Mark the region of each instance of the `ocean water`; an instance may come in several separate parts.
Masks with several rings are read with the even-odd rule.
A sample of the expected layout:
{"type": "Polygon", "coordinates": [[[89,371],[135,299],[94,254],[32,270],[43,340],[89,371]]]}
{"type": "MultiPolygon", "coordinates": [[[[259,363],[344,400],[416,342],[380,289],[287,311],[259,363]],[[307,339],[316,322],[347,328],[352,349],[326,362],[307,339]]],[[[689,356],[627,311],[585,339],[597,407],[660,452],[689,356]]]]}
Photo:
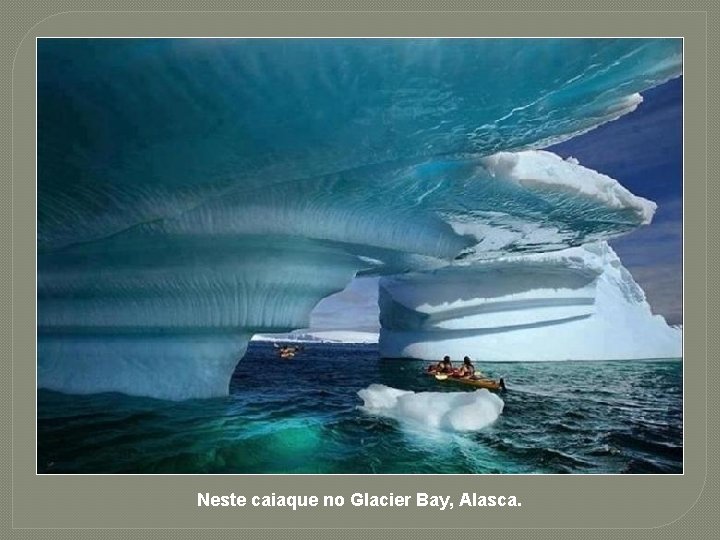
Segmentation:
{"type": "Polygon", "coordinates": [[[440,383],[422,373],[425,362],[379,359],[376,345],[307,344],[304,351],[291,361],[278,360],[270,343],[253,342],[234,373],[228,398],[171,402],[113,394],[73,396],[45,390],[38,390],[38,473],[559,473],[681,473],[683,457],[682,362],[678,359],[643,361],[505,363],[476,363],[487,375],[504,377],[509,390],[501,395],[505,409],[494,423],[480,431],[465,433],[413,429],[412,425],[363,413],[357,391],[375,383],[412,391],[465,392],[474,390],[455,383],[440,383]]]}

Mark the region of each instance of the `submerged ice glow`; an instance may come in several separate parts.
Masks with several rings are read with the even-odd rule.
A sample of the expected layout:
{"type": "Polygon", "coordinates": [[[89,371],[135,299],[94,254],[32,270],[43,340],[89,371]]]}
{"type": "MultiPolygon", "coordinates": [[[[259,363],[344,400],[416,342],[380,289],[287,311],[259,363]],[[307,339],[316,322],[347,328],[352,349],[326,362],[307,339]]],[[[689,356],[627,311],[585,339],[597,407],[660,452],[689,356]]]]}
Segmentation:
{"type": "Polygon", "coordinates": [[[342,288],[356,275],[386,275],[433,270],[450,265],[470,266],[508,253],[547,252],[613,237],[650,221],[654,207],[609,178],[537,149],[576,135],[633,110],[641,100],[638,93],[681,73],[681,40],[154,40],[40,40],[38,46],[38,385],[73,392],[116,391],[177,399],[226,393],[232,367],[241,358],[250,334],[304,327],[316,302],[342,288]]]}

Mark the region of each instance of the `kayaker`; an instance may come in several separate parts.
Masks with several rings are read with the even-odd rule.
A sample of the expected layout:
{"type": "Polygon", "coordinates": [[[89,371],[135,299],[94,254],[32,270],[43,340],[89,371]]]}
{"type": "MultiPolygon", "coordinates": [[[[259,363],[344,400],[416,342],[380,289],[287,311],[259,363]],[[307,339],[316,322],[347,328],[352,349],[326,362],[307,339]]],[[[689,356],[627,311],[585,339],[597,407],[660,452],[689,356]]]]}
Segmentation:
{"type": "Polygon", "coordinates": [[[441,361],[434,365],[429,366],[427,371],[430,373],[442,373],[451,374],[453,371],[452,364],[449,356],[446,355],[441,361]]]}
{"type": "Polygon", "coordinates": [[[278,354],[282,359],[288,359],[293,358],[300,348],[297,346],[284,345],[278,348],[278,354]]]}
{"type": "Polygon", "coordinates": [[[462,378],[471,378],[475,376],[475,368],[471,361],[471,359],[466,355],[463,360],[463,365],[459,368],[458,372],[458,376],[462,378]]]}
{"type": "Polygon", "coordinates": [[[470,377],[474,379],[481,379],[486,378],[485,374],[482,373],[481,370],[477,369],[474,365],[471,360],[468,356],[464,356],[464,363],[463,368],[468,362],[472,370],[470,377]]]}
{"type": "Polygon", "coordinates": [[[454,370],[453,369],[452,363],[450,357],[446,355],[440,363],[440,373],[452,374],[454,370]]]}

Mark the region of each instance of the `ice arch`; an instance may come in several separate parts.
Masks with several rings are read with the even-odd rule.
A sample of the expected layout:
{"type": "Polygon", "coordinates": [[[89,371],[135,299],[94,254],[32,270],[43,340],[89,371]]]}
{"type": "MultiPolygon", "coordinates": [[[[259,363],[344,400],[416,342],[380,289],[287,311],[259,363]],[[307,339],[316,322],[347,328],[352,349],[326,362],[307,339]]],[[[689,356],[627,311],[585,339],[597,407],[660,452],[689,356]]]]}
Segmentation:
{"type": "Polygon", "coordinates": [[[305,327],[310,310],[320,299],[344,287],[354,275],[387,275],[431,270],[458,263],[466,265],[509,253],[550,251],[619,235],[649,221],[655,205],[632,195],[613,180],[551,154],[530,150],[576,135],[632,110],[640,102],[639,92],[681,73],[680,40],[65,40],[42,39],[38,49],[38,385],[68,392],[116,391],[174,399],[222,395],[251,334],[305,327]]]}

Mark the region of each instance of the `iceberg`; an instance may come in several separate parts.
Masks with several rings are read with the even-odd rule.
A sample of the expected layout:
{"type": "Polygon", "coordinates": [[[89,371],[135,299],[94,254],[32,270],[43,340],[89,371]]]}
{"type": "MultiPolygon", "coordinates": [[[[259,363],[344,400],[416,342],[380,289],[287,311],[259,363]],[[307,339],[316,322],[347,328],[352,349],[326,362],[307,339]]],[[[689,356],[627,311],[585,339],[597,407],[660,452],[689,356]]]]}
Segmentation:
{"type": "Polygon", "coordinates": [[[628,192],[614,180],[539,149],[584,132],[633,110],[641,100],[639,92],[681,74],[682,40],[658,39],[517,40],[513,39],[405,40],[149,39],[39,39],[38,44],[38,225],[38,386],[73,393],[109,391],[172,399],[225,395],[232,371],[253,334],[283,332],[308,326],[310,310],[323,298],[343,289],[355,276],[386,276],[437,271],[448,266],[469,267],[510,254],[551,252],[619,236],[649,222],[655,205],[628,192]]]}
{"type": "Polygon", "coordinates": [[[449,355],[456,359],[469,355],[481,361],[528,361],[669,358],[682,357],[682,331],[668,325],[661,315],[653,315],[643,292],[605,241],[550,253],[507,256],[464,267],[449,267],[423,274],[415,273],[381,278],[379,300],[381,312],[380,354],[385,357],[404,357],[433,360],[449,355]]]}
{"type": "Polygon", "coordinates": [[[497,420],[504,408],[504,400],[484,388],[473,392],[415,392],[402,390],[378,384],[373,384],[357,392],[363,402],[361,409],[366,413],[396,420],[410,428],[432,431],[467,432],[483,429],[497,420]]]}

